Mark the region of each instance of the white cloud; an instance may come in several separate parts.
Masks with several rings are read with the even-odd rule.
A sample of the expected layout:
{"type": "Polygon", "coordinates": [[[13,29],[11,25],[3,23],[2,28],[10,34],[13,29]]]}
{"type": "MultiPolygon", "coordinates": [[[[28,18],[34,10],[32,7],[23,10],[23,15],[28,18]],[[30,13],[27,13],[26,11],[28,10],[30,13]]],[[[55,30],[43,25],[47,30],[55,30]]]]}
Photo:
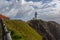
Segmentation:
{"type": "Polygon", "coordinates": [[[13,8],[12,8],[7,15],[8,16],[10,16],[15,17],[16,13],[17,11],[18,13],[18,10],[13,8]],[[15,10],[16,10],[16,11],[15,12],[15,10]]]}
{"type": "Polygon", "coordinates": [[[19,14],[19,15],[24,15],[22,17],[21,16],[18,16],[21,17],[21,19],[23,19],[23,20],[28,20],[31,19],[32,17],[34,17],[34,12],[36,9],[39,15],[38,15],[38,18],[44,19],[44,20],[55,20],[55,21],[59,21],[60,20],[59,17],[60,17],[60,1],[59,0],[54,0],[52,2],[46,3],[45,4],[42,4],[41,0],[40,2],[32,2],[32,1],[26,2],[25,0],[15,1],[13,0],[13,1],[7,2],[7,1],[2,0],[0,1],[0,5],[1,7],[0,7],[0,10],[2,10],[2,11],[0,11],[1,13],[3,13],[3,14],[8,14],[6,16],[8,16],[13,18],[19,14]],[[13,7],[9,8],[10,5],[12,5],[13,7]],[[55,19],[58,19],[58,20],[55,20],[55,19]],[[7,11],[8,9],[9,11],[7,11]],[[54,5],[56,5],[54,6],[54,5]],[[3,7],[3,6],[5,6],[3,7]],[[13,5],[12,4],[13,4],[13,5]],[[58,18],[57,18],[58,17],[58,18]]]}

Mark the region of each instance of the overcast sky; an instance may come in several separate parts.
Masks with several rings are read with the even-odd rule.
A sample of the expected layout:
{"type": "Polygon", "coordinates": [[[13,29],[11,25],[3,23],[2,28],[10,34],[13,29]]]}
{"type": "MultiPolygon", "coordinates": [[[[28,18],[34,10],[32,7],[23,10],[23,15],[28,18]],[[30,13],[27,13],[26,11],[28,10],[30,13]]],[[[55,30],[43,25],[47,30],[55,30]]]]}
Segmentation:
{"type": "Polygon", "coordinates": [[[13,19],[15,18],[16,19],[29,20],[33,18],[34,17],[34,13],[36,10],[38,14],[38,18],[49,21],[55,21],[60,23],[60,0],[0,0],[0,13],[2,13],[2,14],[7,16],[13,19]]]}

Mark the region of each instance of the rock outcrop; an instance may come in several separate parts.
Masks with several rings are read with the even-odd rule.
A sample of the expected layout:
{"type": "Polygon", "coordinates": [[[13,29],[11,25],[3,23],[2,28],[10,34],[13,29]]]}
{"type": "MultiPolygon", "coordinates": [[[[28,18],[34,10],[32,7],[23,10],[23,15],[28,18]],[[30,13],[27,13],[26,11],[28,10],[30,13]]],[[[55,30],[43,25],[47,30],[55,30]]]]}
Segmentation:
{"type": "Polygon", "coordinates": [[[33,28],[40,34],[44,37],[43,40],[60,40],[60,24],[56,23],[57,22],[51,21],[47,22],[42,20],[32,20],[28,21],[28,24],[33,28]]]}

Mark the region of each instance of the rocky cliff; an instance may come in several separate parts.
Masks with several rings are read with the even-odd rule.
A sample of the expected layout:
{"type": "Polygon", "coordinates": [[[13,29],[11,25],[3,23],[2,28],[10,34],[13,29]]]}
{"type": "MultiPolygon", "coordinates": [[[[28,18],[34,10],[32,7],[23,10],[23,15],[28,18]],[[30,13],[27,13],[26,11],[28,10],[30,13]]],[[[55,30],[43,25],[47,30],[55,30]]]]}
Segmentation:
{"type": "Polygon", "coordinates": [[[60,40],[60,24],[57,23],[53,21],[48,21],[48,22],[41,20],[32,20],[28,21],[28,24],[33,28],[40,34],[44,37],[43,40],[60,40]]]}

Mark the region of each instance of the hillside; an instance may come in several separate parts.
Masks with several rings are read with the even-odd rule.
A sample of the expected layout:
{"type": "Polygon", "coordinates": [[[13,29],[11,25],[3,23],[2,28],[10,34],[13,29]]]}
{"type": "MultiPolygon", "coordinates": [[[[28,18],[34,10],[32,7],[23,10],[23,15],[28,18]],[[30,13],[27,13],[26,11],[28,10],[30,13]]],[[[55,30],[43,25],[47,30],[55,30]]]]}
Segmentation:
{"type": "Polygon", "coordinates": [[[49,22],[39,19],[35,20],[32,20],[28,21],[28,24],[33,28],[41,35],[44,37],[44,40],[60,40],[60,24],[57,23],[53,21],[47,21],[49,22]]]}
{"type": "Polygon", "coordinates": [[[42,40],[42,36],[40,35],[32,28],[25,22],[20,20],[4,20],[2,21],[6,24],[6,28],[7,27],[10,32],[11,30],[11,35],[13,40],[42,40]]]}
{"type": "Polygon", "coordinates": [[[5,19],[9,19],[9,18],[1,14],[0,13],[0,18],[5,19]]]}

